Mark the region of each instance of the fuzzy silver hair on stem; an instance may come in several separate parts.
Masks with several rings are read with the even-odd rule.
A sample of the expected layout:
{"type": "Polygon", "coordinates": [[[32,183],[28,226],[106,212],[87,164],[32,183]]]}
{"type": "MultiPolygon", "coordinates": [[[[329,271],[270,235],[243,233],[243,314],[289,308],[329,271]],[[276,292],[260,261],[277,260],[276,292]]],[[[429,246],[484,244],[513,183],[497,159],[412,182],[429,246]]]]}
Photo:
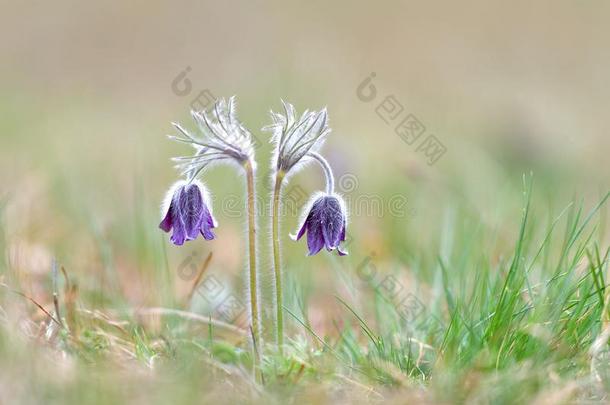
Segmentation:
{"type": "MultiPolygon", "coordinates": [[[[330,165],[318,152],[327,136],[331,131],[328,125],[328,117],[326,108],[319,111],[305,111],[299,118],[292,104],[282,101],[284,114],[271,112],[272,124],[262,129],[272,132],[271,140],[274,145],[274,156],[272,161],[274,177],[274,189],[272,197],[272,241],[275,287],[276,322],[276,339],[280,354],[283,354],[283,297],[281,259],[279,211],[280,213],[282,187],[288,177],[296,172],[307,163],[313,160],[318,162],[324,170],[326,182],[326,191],[329,196],[334,195],[334,178],[330,165]]],[[[338,205],[340,198],[333,197],[315,205],[316,215],[308,215],[309,223],[299,232],[300,236],[308,229],[308,239],[313,241],[309,244],[310,255],[319,252],[318,246],[325,246],[331,250],[337,249],[343,256],[343,251],[339,250],[338,245],[345,237],[346,214],[345,209],[341,208],[336,212],[331,209],[338,205]],[[316,221],[324,221],[332,219],[330,227],[311,226],[314,216],[316,221]],[[329,243],[324,242],[325,233],[328,237],[329,243]],[[322,238],[320,243],[318,236],[322,238]],[[336,227],[339,233],[335,232],[336,227]]]]}
{"type": "MultiPolygon", "coordinates": [[[[178,123],[171,123],[179,132],[179,136],[169,135],[170,139],[191,145],[196,151],[193,155],[174,158],[180,172],[186,179],[180,183],[171,199],[169,212],[159,226],[167,232],[173,227],[172,241],[178,245],[195,238],[200,231],[206,239],[213,239],[211,228],[217,226],[205,197],[207,193],[197,179],[210,166],[219,163],[232,163],[241,168],[246,177],[245,186],[247,198],[249,283],[249,304],[253,344],[262,347],[259,310],[258,279],[256,239],[256,224],[255,173],[254,146],[250,132],[245,128],[237,118],[235,108],[235,98],[231,97],[228,101],[220,98],[209,111],[190,111],[198,127],[199,133],[195,135],[190,133],[178,123]]],[[[258,351],[255,350],[255,369],[259,369],[260,361],[258,351]]]]}

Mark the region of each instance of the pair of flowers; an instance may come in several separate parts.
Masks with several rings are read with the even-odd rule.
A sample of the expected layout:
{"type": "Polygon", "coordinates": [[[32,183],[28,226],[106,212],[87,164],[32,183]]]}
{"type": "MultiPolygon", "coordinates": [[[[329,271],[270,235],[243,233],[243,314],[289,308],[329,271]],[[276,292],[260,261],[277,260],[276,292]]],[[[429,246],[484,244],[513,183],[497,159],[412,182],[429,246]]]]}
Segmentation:
{"type": "MultiPolygon", "coordinates": [[[[163,207],[164,217],[159,226],[166,232],[172,231],[171,240],[175,245],[182,245],[185,241],[194,240],[201,234],[207,241],[214,238],[213,228],[218,226],[213,216],[211,202],[207,190],[198,179],[209,167],[219,163],[229,163],[244,171],[246,179],[248,225],[249,305],[253,343],[260,342],[257,259],[254,179],[256,164],[251,134],[236,117],[234,96],[228,100],[219,99],[209,111],[191,112],[200,133],[194,136],[178,124],[172,123],[181,135],[169,138],[191,145],[195,150],[193,155],[174,158],[183,179],[174,184],[168,192],[163,207]]],[[[345,205],[341,197],[334,192],[334,178],[330,165],[318,152],[330,131],[326,109],[318,111],[306,111],[299,117],[291,104],[282,102],[284,111],[280,113],[271,112],[272,124],[264,128],[272,133],[271,141],[274,146],[273,162],[275,185],[273,194],[272,227],[273,264],[275,280],[276,335],[277,345],[281,354],[283,349],[283,304],[279,215],[282,189],[289,177],[310,162],[318,162],[323,169],[326,180],[326,191],[314,194],[303,214],[300,227],[293,238],[299,241],[306,233],[309,255],[315,255],[324,248],[346,255],[339,245],[346,239],[347,215],[345,205]]]]}
{"type": "MultiPolygon", "coordinates": [[[[175,158],[182,173],[186,178],[175,183],[168,192],[163,205],[164,217],[159,226],[165,233],[173,230],[170,240],[177,245],[182,245],[185,241],[194,240],[201,234],[207,241],[215,238],[212,229],[219,226],[212,213],[211,200],[206,188],[197,178],[210,164],[221,162],[253,163],[254,150],[250,134],[235,117],[235,102],[233,97],[227,101],[220,99],[210,112],[191,112],[203,136],[197,137],[189,133],[178,124],[173,123],[183,137],[169,136],[173,139],[190,144],[196,149],[195,155],[175,158]]],[[[309,255],[315,255],[325,247],[328,251],[337,250],[340,256],[346,254],[340,247],[340,243],[346,240],[347,215],[345,205],[341,197],[334,192],[334,178],[328,162],[317,152],[330,130],[327,125],[327,113],[325,109],[318,112],[306,112],[297,120],[294,108],[291,104],[283,103],[286,115],[270,112],[274,123],[265,129],[273,131],[272,141],[275,145],[275,176],[280,178],[280,187],[288,176],[310,161],[316,161],[321,164],[326,176],[326,192],[316,193],[311,199],[304,212],[298,232],[291,237],[297,241],[306,234],[309,255]]]]}

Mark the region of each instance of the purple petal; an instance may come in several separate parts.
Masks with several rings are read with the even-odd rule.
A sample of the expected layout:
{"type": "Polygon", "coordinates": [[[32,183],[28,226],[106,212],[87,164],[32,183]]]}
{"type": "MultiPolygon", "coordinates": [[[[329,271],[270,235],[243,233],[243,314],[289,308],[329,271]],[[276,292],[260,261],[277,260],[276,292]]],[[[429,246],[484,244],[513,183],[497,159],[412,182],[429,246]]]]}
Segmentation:
{"type": "Polygon", "coordinates": [[[164,218],[159,225],[159,228],[166,232],[170,231],[172,227],[173,204],[173,199],[164,218]]]}
{"type": "Polygon", "coordinates": [[[344,225],[344,220],[340,205],[336,198],[330,197],[325,198],[324,205],[320,214],[320,219],[325,245],[329,251],[338,246],[341,236],[341,232],[344,225]]]}
{"type": "Polygon", "coordinates": [[[172,200],[173,207],[172,214],[172,219],[173,231],[172,235],[170,239],[174,244],[179,245],[183,244],[187,236],[185,231],[185,227],[181,212],[182,206],[181,202],[183,198],[184,192],[184,188],[180,187],[176,192],[172,200]]]}
{"type": "Polygon", "coordinates": [[[298,241],[304,234],[307,228],[307,223],[309,218],[309,214],[307,218],[305,221],[304,221],[295,239],[296,240],[298,241]]]}
{"type": "Polygon", "coordinates": [[[216,227],[215,223],[217,222],[215,220],[208,208],[204,205],[205,210],[207,214],[207,216],[204,212],[204,220],[210,228],[212,228],[216,227]]]}
{"type": "Polygon", "coordinates": [[[312,256],[318,253],[324,246],[324,238],[321,231],[319,227],[313,225],[313,224],[308,227],[307,241],[309,252],[309,256],[312,256]]]}
{"type": "Polygon", "coordinates": [[[204,204],[204,214],[201,223],[200,231],[205,240],[214,240],[215,236],[211,229],[214,228],[214,221],[211,214],[204,204]]]}
{"type": "Polygon", "coordinates": [[[332,222],[322,224],[321,228],[325,246],[329,251],[338,245],[337,241],[338,237],[334,231],[332,222]]]}
{"type": "Polygon", "coordinates": [[[215,238],[215,234],[208,228],[203,228],[202,226],[201,231],[201,233],[205,240],[212,240],[215,238]]]}
{"type": "Polygon", "coordinates": [[[199,233],[203,214],[203,201],[199,187],[193,184],[191,184],[186,186],[180,196],[180,207],[181,217],[184,223],[186,235],[188,240],[196,239],[199,233]]]}
{"type": "Polygon", "coordinates": [[[175,245],[182,245],[186,239],[187,235],[186,234],[184,225],[181,219],[178,219],[178,221],[175,221],[174,224],[173,231],[172,235],[170,239],[175,245]]]}
{"type": "Polygon", "coordinates": [[[339,255],[340,256],[344,256],[348,255],[348,252],[344,250],[342,250],[338,245],[336,249],[339,255]]]}
{"type": "Polygon", "coordinates": [[[337,251],[339,255],[340,256],[344,256],[348,255],[348,252],[344,250],[342,250],[339,246],[340,242],[345,241],[346,239],[346,231],[345,220],[344,218],[342,229],[340,234],[339,241],[337,244],[337,251]]]}

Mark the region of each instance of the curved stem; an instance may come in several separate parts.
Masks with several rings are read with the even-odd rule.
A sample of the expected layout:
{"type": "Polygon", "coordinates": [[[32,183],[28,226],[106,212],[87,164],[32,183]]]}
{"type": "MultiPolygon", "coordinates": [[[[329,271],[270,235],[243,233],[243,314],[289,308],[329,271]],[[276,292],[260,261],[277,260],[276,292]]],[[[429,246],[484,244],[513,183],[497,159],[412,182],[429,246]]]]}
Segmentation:
{"type": "Polygon", "coordinates": [[[330,165],[326,159],[318,153],[314,152],[310,152],[306,155],[318,161],[323,169],[325,173],[326,181],[326,190],[328,194],[332,194],[334,191],[334,177],[330,165]]]}
{"type": "Polygon", "coordinates": [[[275,284],[276,304],[276,335],[278,348],[281,355],[283,354],[283,299],[282,280],[279,229],[279,222],[280,200],[282,183],[285,175],[283,171],[276,171],[274,191],[273,195],[272,222],[273,256],[275,284]]]}
{"type": "MultiPolygon", "coordinates": [[[[247,184],[247,200],[249,247],[249,280],[250,298],[251,324],[252,332],[255,348],[255,354],[262,347],[260,336],[260,326],[258,299],[258,292],[256,246],[256,232],[255,215],[256,211],[255,202],[254,173],[254,168],[252,162],[248,160],[244,162],[244,168],[246,172],[247,184]]],[[[258,354],[255,355],[255,363],[258,363],[258,354]]]]}

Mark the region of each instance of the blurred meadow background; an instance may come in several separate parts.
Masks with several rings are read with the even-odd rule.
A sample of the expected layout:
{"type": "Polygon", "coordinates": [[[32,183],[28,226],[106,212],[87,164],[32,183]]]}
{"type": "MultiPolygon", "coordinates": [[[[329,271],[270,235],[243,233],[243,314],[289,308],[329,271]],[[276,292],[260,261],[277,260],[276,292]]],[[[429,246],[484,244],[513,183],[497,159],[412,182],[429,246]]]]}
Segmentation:
{"type": "Polygon", "coordinates": [[[47,2],[3,3],[0,26],[0,403],[148,403],[255,402],[300,403],[317,402],[548,403],[605,401],[610,388],[607,274],[608,209],[602,201],[610,189],[609,131],[610,4],[598,1],[560,2],[302,2],[250,1],[157,3],[156,2],[47,2]],[[259,252],[266,343],[265,382],[250,376],[248,339],[233,329],[211,328],[206,322],[217,315],[217,302],[198,292],[196,274],[212,253],[203,277],[214,276],[225,293],[244,298],[246,249],[243,180],[227,167],[214,168],[203,177],[214,197],[213,211],[220,224],[214,241],[195,240],[177,248],[158,227],[162,197],[178,176],[169,157],[190,153],[187,147],[167,140],[173,120],[194,131],[189,111],[209,97],[237,96],[238,116],[261,144],[256,150],[259,211],[259,252]],[[313,165],[292,178],[285,190],[292,202],[281,221],[289,351],[284,359],[273,355],[272,273],[269,234],[270,165],[269,110],[281,111],[281,98],[294,104],[298,110],[328,108],[332,132],[322,151],[330,162],[351,211],[346,258],[324,252],[307,259],[305,241],[295,243],[288,238],[310,193],[323,189],[322,173],[313,165]],[[395,131],[398,124],[410,114],[426,129],[411,146],[395,131]],[[445,152],[434,163],[421,144],[432,134],[445,152]],[[417,317],[401,318],[401,296],[417,299],[417,317]],[[53,323],[55,290],[63,326],[53,323]],[[394,113],[383,112],[387,96],[394,100],[394,113]]]}

